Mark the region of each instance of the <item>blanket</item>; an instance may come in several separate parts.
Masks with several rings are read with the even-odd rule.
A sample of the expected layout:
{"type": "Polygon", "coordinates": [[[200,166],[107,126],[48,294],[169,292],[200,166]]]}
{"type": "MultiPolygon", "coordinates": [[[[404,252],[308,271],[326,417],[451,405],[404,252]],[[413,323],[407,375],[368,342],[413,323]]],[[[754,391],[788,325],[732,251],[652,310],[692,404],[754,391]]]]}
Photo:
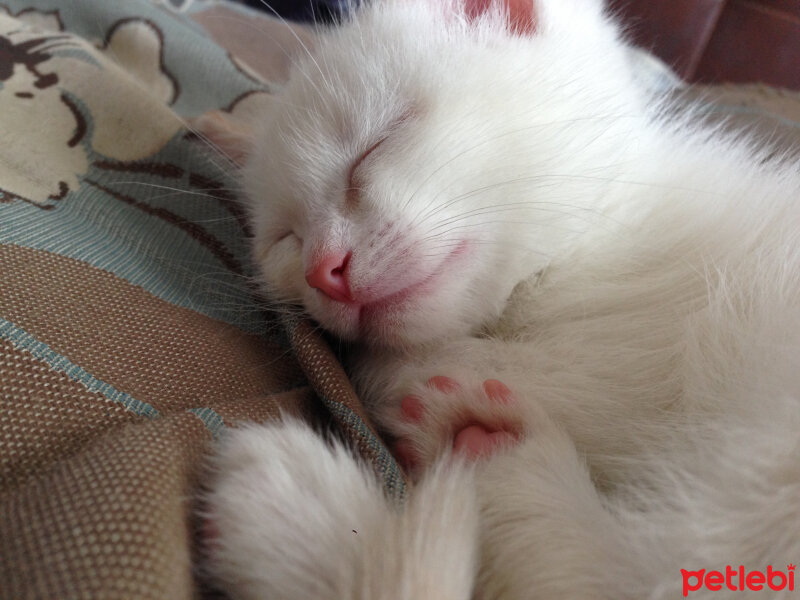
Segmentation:
{"type": "MultiPolygon", "coordinates": [[[[245,62],[212,40],[213,35],[231,34],[231,49],[243,42],[236,29],[253,30],[241,8],[213,3],[85,0],[0,0],[0,598],[190,598],[200,590],[193,568],[196,524],[192,517],[204,475],[202,458],[211,441],[239,422],[275,419],[282,413],[332,421],[384,478],[391,494],[403,492],[400,471],[370,427],[340,365],[313,325],[291,315],[263,311],[248,261],[247,226],[237,200],[234,170],[185,127],[183,120],[216,108],[238,114],[253,110],[270,87],[245,62]],[[232,26],[224,27],[223,8],[232,26]]],[[[260,66],[266,77],[282,77],[282,62],[260,66]]]]}
{"type": "MultiPolygon", "coordinates": [[[[286,76],[285,47],[305,31],[218,0],[0,0],[0,598],[190,598],[207,592],[196,573],[196,502],[204,481],[203,458],[215,438],[242,421],[266,421],[287,413],[334,424],[384,480],[389,493],[403,495],[403,476],[370,425],[340,365],[314,325],[292,312],[267,312],[255,288],[248,258],[247,225],[237,200],[235,170],[185,127],[185,120],[216,108],[243,117],[255,115],[272,88],[286,76]]],[[[679,90],[713,119],[765,135],[784,148],[798,144],[800,105],[796,94],[754,86],[679,90]]],[[[642,79],[660,86],[657,69],[642,79]]]]}

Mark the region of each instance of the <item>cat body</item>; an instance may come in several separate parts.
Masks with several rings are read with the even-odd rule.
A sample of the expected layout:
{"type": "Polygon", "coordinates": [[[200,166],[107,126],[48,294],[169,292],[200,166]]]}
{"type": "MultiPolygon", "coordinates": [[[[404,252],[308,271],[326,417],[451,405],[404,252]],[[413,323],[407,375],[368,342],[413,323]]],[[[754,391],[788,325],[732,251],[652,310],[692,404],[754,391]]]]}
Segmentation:
{"type": "Polygon", "coordinates": [[[354,384],[416,482],[403,508],[384,498],[376,479],[336,443],[326,444],[296,422],[232,433],[216,458],[221,475],[209,500],[218,535],[213,568],[237,598],[657,598],[746,596],[733,578],[716,590],[707,572],[782,569],[785,587],[765,587],[761,597],[791,597],[800,541],[800,170],[795,163],[696,123],[696,115],[678,113],[634,78],[629,51],[597,1],[541,0],[473,9],[472,3],[388,0],[361,9],[350,22],[320,35],[311,51],[300,60],[255,135],[237,139],[247,158],[241,171],[255,234],[253,251],[267,289],[276,298],[299,303],[328,330],[358,343],[352,366],[354,384]]]}

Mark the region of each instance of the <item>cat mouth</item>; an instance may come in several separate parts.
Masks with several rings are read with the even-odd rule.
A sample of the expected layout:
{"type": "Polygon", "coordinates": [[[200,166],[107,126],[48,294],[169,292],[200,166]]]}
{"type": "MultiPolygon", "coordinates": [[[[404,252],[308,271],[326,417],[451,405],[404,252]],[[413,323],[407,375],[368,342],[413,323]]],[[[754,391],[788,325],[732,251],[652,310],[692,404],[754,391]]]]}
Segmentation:
{"type": "Polygon", "coordinates": [[[369,318],[372,314],[381,312],[390,311],[396,308],[420,292],[420,288],[423,286],[424,282],[420,282],[407,288],[376,301],[366,303],[358,307],[359,313],[359,321],[363,321],[365,318],[369,318]]]}
{"type": "Polygon", "coordinates": [[[469,241],[461,241],[441,262],[436,268],[421,279],[389,295],[362,303],[356,302],[343,302],[329,298],[325,304],[324,315],[319,315],[318,319],[326,329],[345,339],[366,341],[377,339],[386,342],[402,338],[403,325],[420,305],[421,300],[435,292],[441,279],[452,273],[455,266],[470,249],[469,241]]]}
{"type": "Polygon", "coordinates": [[[377,325],[380,330],[385,331],[387,326],[398,325],[398,317],[410,307],[413,307],[415,301],[427,295],[436,288],[437,282],[450,271],[453,266],[469,249],[469,242],[461,241],[432,272],[422,279],[386,297],[357,306],[358,314],[358,335],[360,336],[367,332],[373,333],[377,325]]]}

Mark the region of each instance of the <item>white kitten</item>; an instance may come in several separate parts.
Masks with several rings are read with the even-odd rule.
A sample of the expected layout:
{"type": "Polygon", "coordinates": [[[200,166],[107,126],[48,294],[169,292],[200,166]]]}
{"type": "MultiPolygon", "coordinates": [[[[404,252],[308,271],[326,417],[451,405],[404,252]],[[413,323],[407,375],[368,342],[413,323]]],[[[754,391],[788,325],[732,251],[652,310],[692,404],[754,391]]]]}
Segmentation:
{"type": "Polygon", "coordinates": [[[604,598],[739,597],[760,579],[740,576],[739,566],[771,576],[759,598],[791,593],[800,547],[800,169],[679,116],[634,80],[626,46],[594,0],[516,0],[481,11],[479,1],[381,0],[360,11],[350,23],[319,35],[311,53],[299,60],[257,134],[226,140],[246,152],[243,178],[255,232],[254,254],[270,294],[300,304],[327,329],[368,349],[353,364],[354,380],[378,424],[396,440],[395,452],[418,480],[404,513],[384,499],[376,482],[338,446],[328,447],[296,423],[232,433],[218,458],[221,476],[210,506],[220,534],[214,562],[220,577],[239,598],[604,598]],[[480,567],[472,587],[473,536],[480,527],[480,567]],[[449,457],[452,452],[475,460],[474,475],[449,457]],[[476,492],[481,513],[471,510],[476,492]]]}

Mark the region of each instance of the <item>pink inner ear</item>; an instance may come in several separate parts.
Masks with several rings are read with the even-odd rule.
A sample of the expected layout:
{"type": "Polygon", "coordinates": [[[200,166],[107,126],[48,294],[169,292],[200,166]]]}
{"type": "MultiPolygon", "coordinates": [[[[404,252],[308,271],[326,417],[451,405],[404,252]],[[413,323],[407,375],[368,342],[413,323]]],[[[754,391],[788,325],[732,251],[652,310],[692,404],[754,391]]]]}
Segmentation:
{"type": "Polygon", "coordinates": [[[467,15],[473,20],[487,11],[493,5],[500,3],[504,6],[508,13],[508,22],[509,30],[515,33],[522,34],[534,34],[536,27],[536,15],[535,0],[464,0],[464,4],[467,15]]]}

